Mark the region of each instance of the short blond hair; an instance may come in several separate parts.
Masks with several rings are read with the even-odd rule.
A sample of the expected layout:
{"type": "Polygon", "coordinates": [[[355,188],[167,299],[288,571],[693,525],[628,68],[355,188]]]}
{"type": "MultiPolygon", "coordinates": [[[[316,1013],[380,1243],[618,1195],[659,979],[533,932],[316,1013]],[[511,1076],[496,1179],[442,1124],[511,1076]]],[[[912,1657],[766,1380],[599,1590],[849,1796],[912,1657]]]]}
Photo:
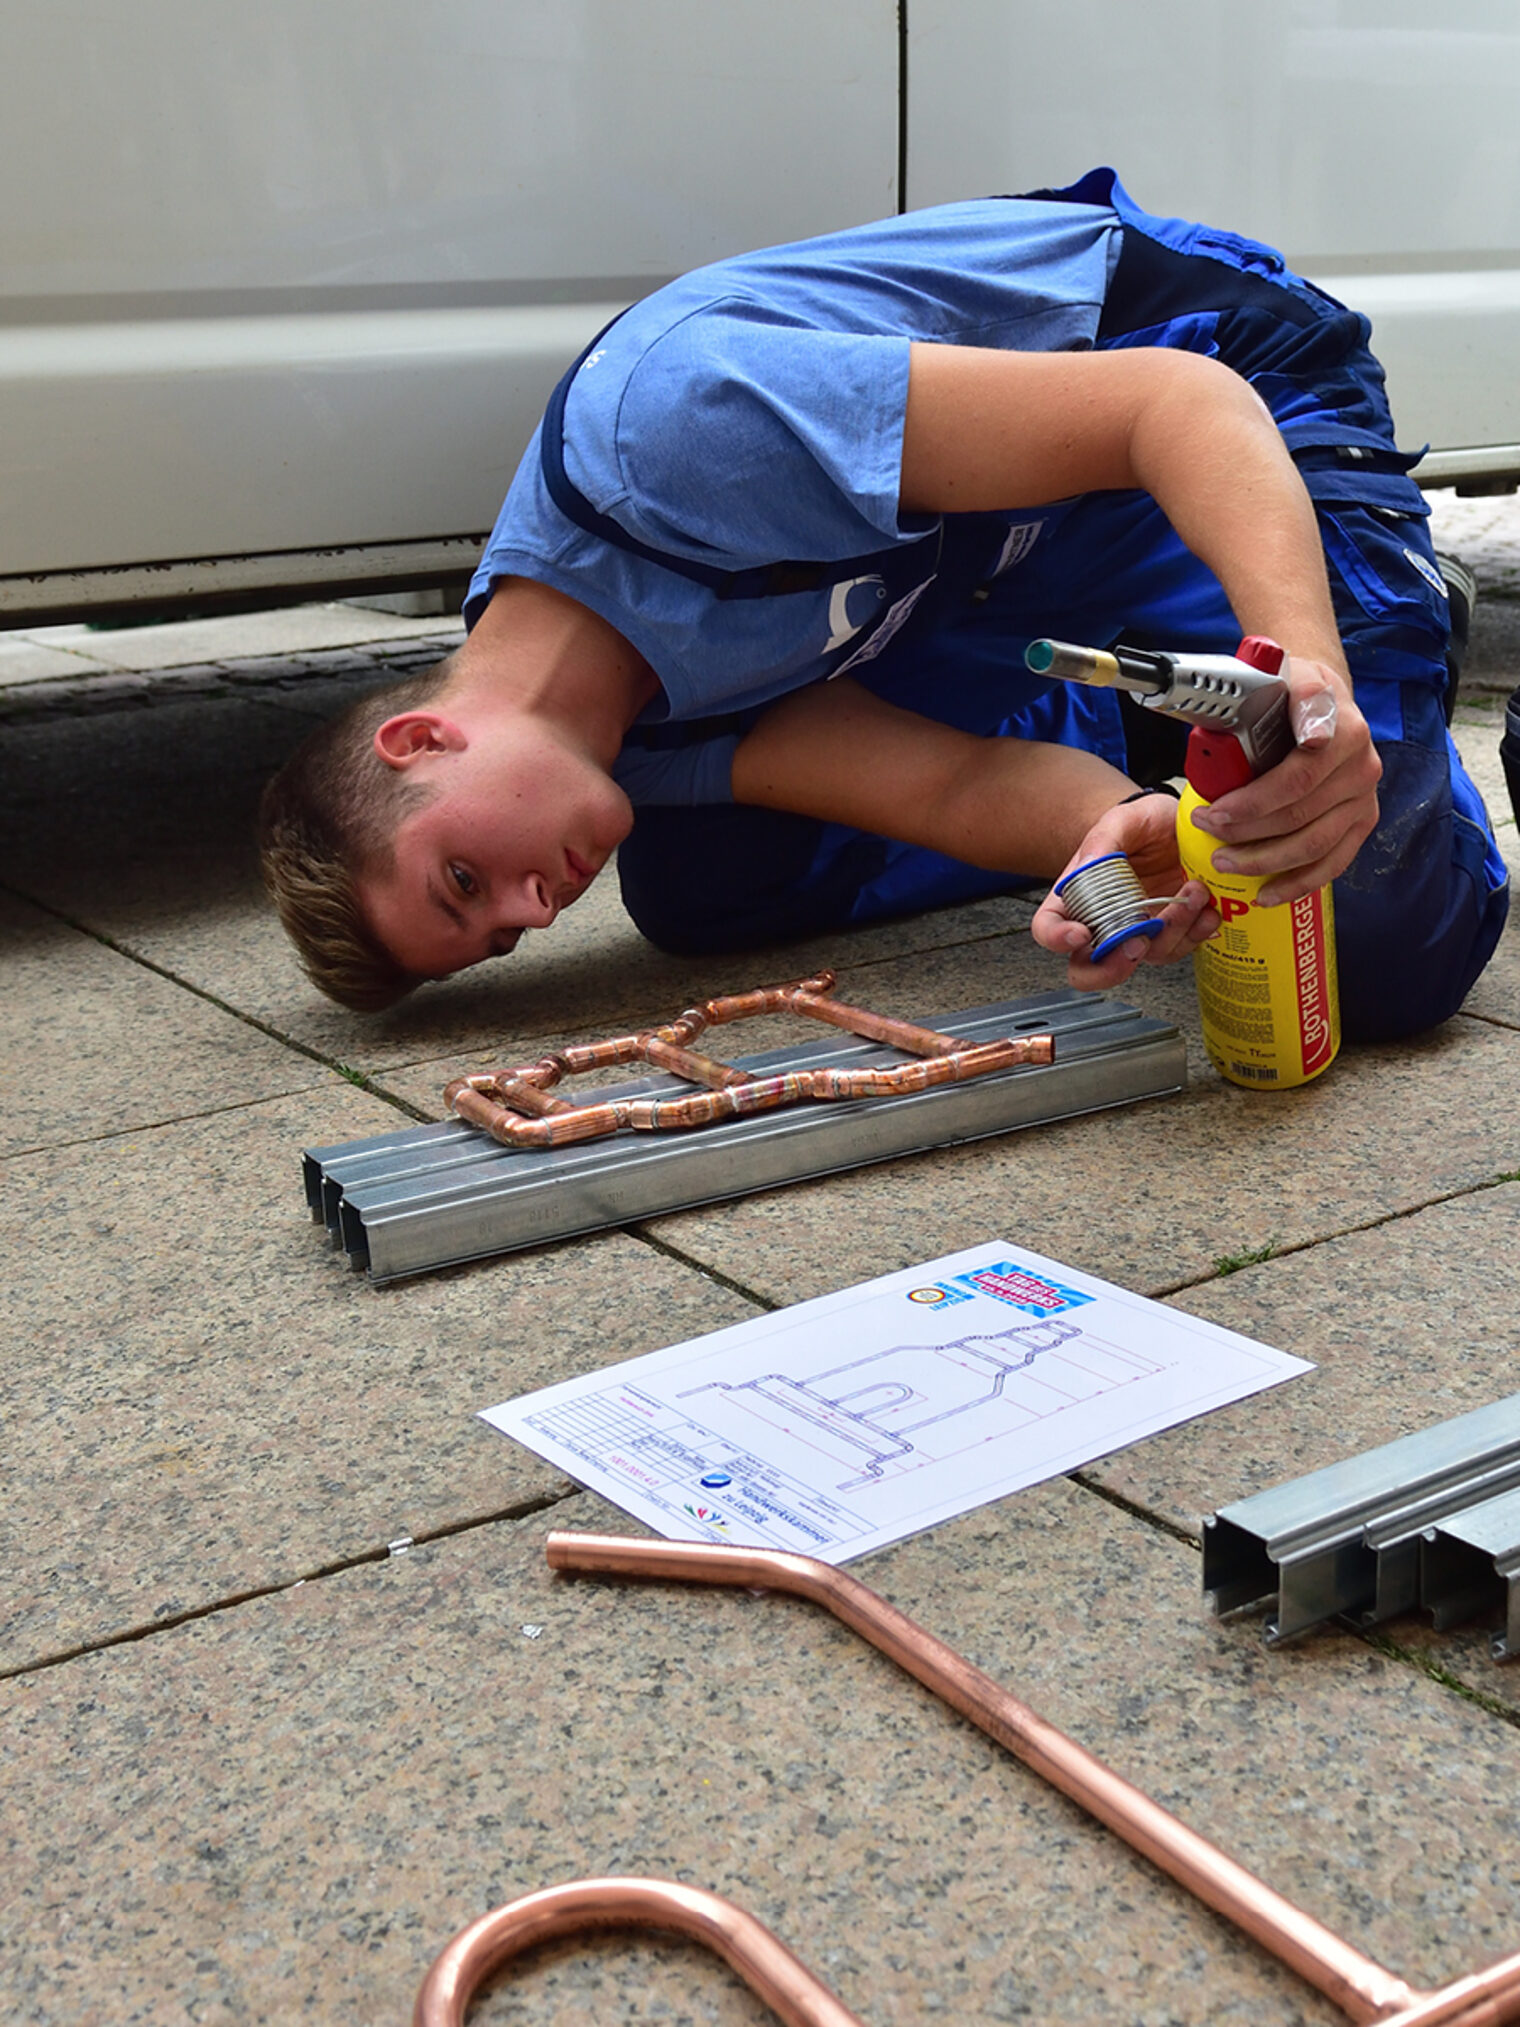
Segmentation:
{"type": "Polygon", "coordinates": [[[434,794],[387,765],[374,750],[374,734],[388,718],[432,702],[452,674],[452,657],[417,675],[367,695],[307,738],[265,787],[259,812],[259,842],[264,881],[309,978],[324,994],[352,1010],[374,1012],[394,1004],[422,981],[399,964],[371,928],[360,905],[359,884],[362,878],[383,877],[393,865],[395,837],[400,822],[434,794]]]}

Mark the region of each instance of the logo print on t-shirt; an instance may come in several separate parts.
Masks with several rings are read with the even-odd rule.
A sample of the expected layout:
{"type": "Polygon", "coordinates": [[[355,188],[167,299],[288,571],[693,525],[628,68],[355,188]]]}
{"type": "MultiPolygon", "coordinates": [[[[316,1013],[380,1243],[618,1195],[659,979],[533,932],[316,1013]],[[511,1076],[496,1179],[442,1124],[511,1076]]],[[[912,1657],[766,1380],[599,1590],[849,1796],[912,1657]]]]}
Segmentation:
{"type": "Polygon", "coordinates": [[[878,575],[868,575],[836,583],[832,588],[829,606],[829,636],[823,651],[827,654],[842,646],[860,632],[878,614],[880,606],[887,596],[885,581],[878,575]]]}
{"type": "Polygon", "coordinates": [[[931,575],[892,605],[881,622],[866,639],[838,668],[831,672],[830,680],[879,656],[907,621],[921,596],[936,579],[931,575]]]}
{"type": "Polygon", "coordinates": [[[989,575],[995,579],[1024,559],[1034,547],[1044,526],[1043,520],[1011,525],[998,558],[989,575]]]}

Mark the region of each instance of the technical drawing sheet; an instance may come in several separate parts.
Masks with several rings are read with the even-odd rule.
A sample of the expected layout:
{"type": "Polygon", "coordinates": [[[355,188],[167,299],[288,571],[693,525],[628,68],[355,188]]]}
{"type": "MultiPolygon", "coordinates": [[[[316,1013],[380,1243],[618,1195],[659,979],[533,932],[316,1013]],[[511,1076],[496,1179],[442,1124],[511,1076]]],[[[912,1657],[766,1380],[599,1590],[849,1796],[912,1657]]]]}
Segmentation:
{"type": "Polygon", "coordinates": [[[667,1537],[787,1549],[837,1564],[1050,1476],[1068,1472],[1158,1431],[1313,1369],[1296,1358],[1003,1241],[994,1241],[573,1379],[484,1411],[484,1419],[667,1537]]]}

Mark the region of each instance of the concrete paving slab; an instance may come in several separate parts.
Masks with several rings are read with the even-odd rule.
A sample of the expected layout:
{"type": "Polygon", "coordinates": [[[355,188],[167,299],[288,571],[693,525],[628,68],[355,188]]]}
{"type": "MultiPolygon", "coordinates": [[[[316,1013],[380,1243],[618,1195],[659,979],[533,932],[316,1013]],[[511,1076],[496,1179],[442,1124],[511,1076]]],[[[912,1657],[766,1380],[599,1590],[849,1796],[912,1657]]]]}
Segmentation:
{"type": "Polygon", "coordinates": [[[1465,1899],[1468,1865],[1483,1874],[1482,1847],[1512,1853],[1500,1803],[1462,1853],[1459,1807],[1423,1857],[1417,1823],[1399,1817],[1451,1749],[1449,1773],[1466,1795],[1488,1749],[1504,1764],[1520,1745],[1509,1723],[1488,1723],[1471,1707],[1470,1748],[1443,1732],[1458,1704],[1427,1695],[1404,1670],[1387,1671],[1360,1641],[1335,1631],[1311,1647],[1267,1655],[1250,1623],[1223,1625],[1202,1612],[1198,1563],[1181,1544],[1127,1531],[1127,1515],[1093,1513],[1064,1481],[1035,1489],[868,1559],[858,1574],[1154,1796],[1362,1950],[1420,1982],[1452,1975],[1416,1935],[1439,1903],[1449,1924],[1438,1950],[1475,1918],[1469,1967],[1508,1951],[1519,1868],[1505,1855],[1506,1884],[1489,1872],[1481,1903],[1465,1899]],[[1401,1905],[1414,1915],[1409,1927],[1380,1911],[1401,1905]],[[1443,1719],[1440,1731],[1427,1729],[1427,1711],[1443,1719]],[[1325,1846],[1310,1826],[1327,1825],[1325,1846]]]}
{"type": "Polygon", "coordinates": [[[1462,696],[1468,700],[1487,693],[1501,702],[1520,682],[1520,497],[1459,499],[1451,491],[1431,494],[1431,529],[1438,549],[1459,555],[1478,577],[1479,595],[1462,675],[1462,696]]]}
{"type": "MultiPolygon", "coordinates": [[[[118,922],[135,899],[159,895],[158,914],[186,905],[184,879],[202,874],[225,882],[233,870],[257,871],[252,823],[263,781],[301,735],[291,716],[252,700],[196,696],[146,712],[129,711],[16,726],[5,733],[11,767],[0,825],[8,883],[46,903],[82,917],[96,894],[105,897],[118,922]]],[[[101,905],[99,927],[110,928],[101,905]]]]}
{"type": "Polygon", "coordinates": [[[6,734],[15,785],[0,813],[0,844],[10,885],[270,1026],[339,1062],[349,1039],[367,1037],[374,1056],[374,1028],[322,1000],[302,976],[262,888],[257,867],[255,816],[263,782],[308,729],[301,715],[273,708],[260,697],[217,696],[158,706],[153,711],[57,720],[13,728],[6,734]]]}
{"type": "Polygon", "coordinates": [[[0,725],[8,734],[15,726],[101,714],[118,714],[161,705],[178,697],[216,693],[226,689],[225,673],[209,664],[196,664],[146,675],[107,670],[0,687],[0,725]]]}
{"type": "Polygon", "coordinates": [[[1473,987],[1464,1005],[1464,1013],[1513,1029],[1520,1028],[1520,921],[1520,849],[1513,853],[1516,890],[1512,891],[1510,918],[1493,959],[1473,987]]]}
{"type": "Polygon", "coordinates": [[[455,645],[455,636],[434,633],[400,641],[380,640],[346,647],[251,655],[219,661],[201,660],[135,671],[85,659],[82,655],[61,657],[50,647],[0,638],[0,722],[6,726],[163,705],[196,691],[228,696],[255,689],[265,700],[299,711],[313,722],[334,714],[359,691],[433,665],[455,645]],[[11,659],[17,664],[14,679],[7,682],[4,675],[11,659]]]}
{"type": "MultiPolygon", "coordinates": [[[[425,1966],[449,1935],[489,1907],[548,1882],[615,1871],[680,1877],[729,1894],[772,1926],[865,2020],[1132,2021],[1148,2027],[1331,2021],[1334,2012],[830,1619],[799,1603],[722,1592],[575,1583],[546,1573],[541,1521],[482,1530],[6,1685],[8,2018],[209,2023],[404,2019],[425,1966]]],[[[1192,1552],[1064,1484],[935,1531],[864,1565],[867,1579],[1369,1954],[1422,1981],[1452,1976],[1513,1947],[1520,1925],[1511,1800],[1520,1754],[1514,1729],[1350,1640],[1278,1658],[1198,1615],[1192,1552]]],[[[769,2018],[693,1952],[611,1945],[555,1949],[471,2014],[481,2022],[602,2018],[759,2021],[769,2018]]],[[[607,1510],[582,1497],[555,1519],[603,1525],[607,1510]]]]}
{"type": "MultiPolygon", "coordinates": [[[[777,1302],[790,1302],[1001,1236],[1143,1292],[1158,1293],[1209,1273],[1218,1259],[1261,1248],[1303,1245],[1487,1182],[1520,1164],[1520,1059],[1511,1031],[1462,1017],[1415,1041],[1388,1047],[1347,1047],[1329,1075],[1298,1091],[1255,1095],[1199,1075],[1188,1093],[661,1219],[650,1227],[686,1253],[777,1302]]],[[[1171,1002],[1184,1033],[1197,1037],[1186,969],[1143,974],[1125,996],[1152,1011],[1171,1002]]],[[[936,981],[973,1004],[972,969],[981,961],[989,982],[997,957],[977,947],[936,962],[936,981]]]]}
{"type": "Polygon", "coordinates": [[[0,633],[0,689],[104,672],[112,665],[84,652],[82,642],[78,652],[21,635],[0,633]]]}
{"type": "MultiPolygon", "coordinates": [[[[1513,596],[1502,599],[1481,599],[1474,618],[1468,652],[1464,658],[1462,674],[1462,696],[1479,696],[1486,692],[1502,702],[1520,683],[1520,600],[1513,596]]],[[[1520,558],[1510,567],[1520,575],[1520,558]]]]}
{"type": "Polygon", "coordinates": [[[349,1040],[365,1041],[374,1057],[378,1033],[363,1021],[324,1002],[301,974],[258,878],[254,815],[265,778],[303,734],[302,720],[259,701],[216,697],[133,713],[33,724],[7,732],[15,788],[0,811],[0,843],[8,886],[212,996],[331,1061],[345,1062],[349,1040]]]}
{"type": "Polygon", "coordinates": [[[1366,1640],[1377,1649],[1425,1670],[1436,1680],[1457,1685],[1496,1714],[1520,1727],[1520,1676],[1510,1664],[1496,1664],[1491,1651],[1492,1636],[1502,1628],[1503,1614],[1497,1610],[1478,1615],[1461,1626],[1437,1632],[1425,1614],[1410,1614],[1367,1632],[1366,1640]]]}
{"type": "MultiPolygon", "coordinates": [[[[297,714],[303,721],[297,738],[338,715],[361,696],[403,680],[432,665],[432,656],[415,665],[396,666],[391,657],[357,655],[346,658],[346,666],[334,669],[311,669],[289,680],[261,680],[255,685],[262,701],[282,711],[297,714]]],[[[238,682],[241,671],[228,670],[228,681],[238,682]]]]}
{"type": "Polygon", "coordinates": [[[401,1534],[423,1535],[562,1492],[560,1475],[475,1421],[476,1411],[506,1397],[754,1313],[740,1298],[620,1233],[383,1293],[346,1271],[309,1220],[300,1189],[300,1150],[309,1143],[371,1135],[396,1122],[390,1109],[334,1076],[321,1087],[222,1115],[17,1158],[7,1164],[0,1230],[12,1332],[0,1379],[6,1497],[0,1540],[5,1586],[0,1668],[13,1667],[378,1550],[401,1534]]]}
{"type": "MultiPolygon", "coordinates": [[[[1504,703],[1498,697],[1481,697],[1471,702],[1458,701],[1451,730],[1465,767],[1482,794],[1502,850],[1511,862],[1516,858],[1516,824],[1499,756],[1499,743],[1504,731],[1504,703]]],[[[1520,684],[1520,657],[1517,658],[1515,683],[1520,684]]]]}
{"type": "Polygon", "coordinates": [[[0,724],[5,727],[142,708],[156,709],[197,692],[228,697],[255,690],[263,701],[296,710],[313,722],[332,715],[359,691],[432,665],[438,658],[437,643],[422,642],[420,654],[393,643],[375,643],[359,648],[292,656],[267,656],[225,663],[199,662],[138,673],[80,664],[85,673],[56,675],[47,680],[0,682],[0,724]]]}
{"type": "Polygon", "coordinates": [[[234,1109],[329,1079],[322,1068],[141,965],[20,901],[0,893],[0,957],[7,985],[0,1003],[0,1057],[8,1066],[0,1125],[0,1157],[38,1147],[89,1141],[172,1120],[234,1109]]]}
{"type": "Polygon", "coordinates": [[[1451,489],[1442,489],[1429,494],[1431,533],[1437,549],[1459,555],[1479,577],[1480,609],[1499,601],[1520,601],[1520,495],[1461,498],[1451,489]]]}
{"type": "MultiPolygon", "coordinates": [[[[1317,1372],[1172,1431],[1095,1466],[1085,1477],[1145,1511],[1196,1534],[1204,1515],[1232,1502],[1512,1394],[1517,1390],[1520,1296],[1520,1186],[1512,1181],[1286,1258],[1252,1266],[1175,1296],[1177,1306],[1317,1362],[1317,1372]]],[[[1386,1629],[1485,1694],[1520,1705],[1520,1682],[1489,1662],[1479,1633],[1434,1637],[1416,1617],[1386,1629]]]]}
{"type": "Polygon", "coordinates": [[[270,655],[289,655],[387,640],[406,640],[444,634],[463,639],[463,624],[435,617],[413,618],[337,603],[304,606],[124,628],[98,628],[77,624],[30,629],[20,638],[59,652],[79,652],[108,667],[140,671],[166,669],[182,664],[270,655]]]}

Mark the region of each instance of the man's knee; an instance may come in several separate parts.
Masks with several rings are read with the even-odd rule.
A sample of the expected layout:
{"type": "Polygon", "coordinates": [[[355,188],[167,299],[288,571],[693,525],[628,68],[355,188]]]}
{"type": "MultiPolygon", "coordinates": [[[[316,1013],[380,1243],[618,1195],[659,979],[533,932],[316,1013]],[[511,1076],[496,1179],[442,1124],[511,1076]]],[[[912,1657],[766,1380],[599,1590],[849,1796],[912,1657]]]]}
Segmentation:
{"type": "Polygon", "coordinates": [[[1031,882],[969,865],[924,847],[910,846],[847,827],[743,805],[643,809],[617,860],[624,904],[639,930],[659,947],[680,954],[718,953],[790,941],[1023,889],[1031,882]]]}
{"type": "Polygon", "coordinates": [[[1399,740],[1379,743],[1384,765],[1380,823],[1347,872],[1334,884],[1342,1021],[1347,1039],[1377,1041],[1401,1038],[1434,1026],[1457,1011],[1496,947],[1508,910],[1507,878],[1479,797],[1449,748],[1399,740]]]}
{"type": "Polygon", "coordinates": [[[618,851],[618,872],[624,905],[639,931],[660,948],[682,955],[738,950],[827,932],[845,924],[862,885],[871,877],[882,850],[881,841],[853,832],[854,846],[829,837],[841,829],[812,819],[745,805],[641,808],[631,834],[618,851]]]}

